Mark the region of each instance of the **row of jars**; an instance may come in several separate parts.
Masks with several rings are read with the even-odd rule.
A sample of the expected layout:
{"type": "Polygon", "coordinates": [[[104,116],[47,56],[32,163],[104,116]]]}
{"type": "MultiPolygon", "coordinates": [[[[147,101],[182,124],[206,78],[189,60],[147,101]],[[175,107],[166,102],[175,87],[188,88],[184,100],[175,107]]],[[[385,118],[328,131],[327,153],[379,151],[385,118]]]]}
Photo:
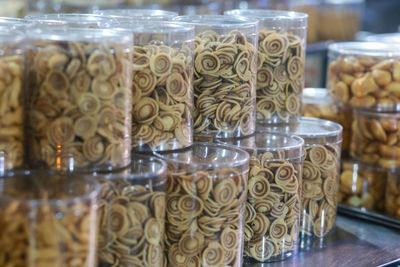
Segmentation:
{"type": "Polygon", "coordinates": [[[300,240],[305,244],[314,239],[321,240],[335,227],[342,127],[338,124],[320,119],[302,118],[298,125],[264,128],[253,135],[242,139],[220,139],[212,143],[195,143],[185,149],[155,153],[156,158],[138,154],[132,154],[130,167],[114,173],[95,172],[84,174],[77,172],[72,173],[38,170],[8,172],[0,180],[0,256],[0,266],[31,266],[94,266],[95,262],[100,266],[188,266],[242,266],[244,254],[246,260],[264,262],[282,260],[297,253],[300,240]]]}
{"type": "Polygon", "coordinates": [[[396,188],[397,180],[396,175],[400,167],[398,153],[398,129],[400,120],[398,91],[400,87],[400,45],[395,43],[375,42],[354,42],[350,43],[336,43],[329,46],[327,78],[327,89],[304,89],[303,115],[333,120],[343,125],[343,156],[350,159],[342,163],[342,169],[340,191],[340,199],[343,204],[364,208],[374,211],[383,212],[391,216],[399,217],[399,209],[400,199],[396,188]]]}

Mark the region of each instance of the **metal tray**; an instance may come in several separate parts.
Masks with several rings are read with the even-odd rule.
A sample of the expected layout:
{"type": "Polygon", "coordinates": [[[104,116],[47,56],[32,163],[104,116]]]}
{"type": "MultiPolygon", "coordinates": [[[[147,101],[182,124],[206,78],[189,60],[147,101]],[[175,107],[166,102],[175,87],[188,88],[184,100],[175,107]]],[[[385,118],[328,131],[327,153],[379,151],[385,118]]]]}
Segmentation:
{"type": "Polygon", "coordinates": [[[345,215],[354,217],[369,221],[386,226],[400,230],[400,220],[387,216],[383,214],[367,210],[349,206],[341,204],[338,204],[338,213],[345,215]]]}

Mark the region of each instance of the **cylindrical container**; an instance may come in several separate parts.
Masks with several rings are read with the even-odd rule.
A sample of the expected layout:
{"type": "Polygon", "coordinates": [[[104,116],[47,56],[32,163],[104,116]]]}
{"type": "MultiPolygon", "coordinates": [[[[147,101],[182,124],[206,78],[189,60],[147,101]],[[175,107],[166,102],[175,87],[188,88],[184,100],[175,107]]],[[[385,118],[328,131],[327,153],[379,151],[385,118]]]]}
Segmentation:
{"type": "Polygon", "coordinates": [[[29,23],[33,24],[58,25],[64,25],[70,27],[81,27],[94,28],[103,27],[110,24],[116,17],[109,16],[105,16],[93,14],[84,14],[76,13],[72,14],[66,13],[50,13],[48,14],[41,14],[29,15],[24,18],[29,23]]]}
{"type": "Polygon", "coordinates": [[[70,170],[83,169],[91,171],[96,170],[111,170],[127,166],[130,162],[131,140],[132,86],[132,37],[129,32],[118,30],[92,29],[61,27],[42,27],[27,32],[31,45],[27,51],[27,73],[28,79],[26,103],[28,117],[27,122],[28,156],[31,167],[41,167],[60,170],[70,170]]]}
{"type": "Polygon", "coordinates": [[[373,211],[382,211],[384,207],[387,176],[386,172],[360,163],[350,160],[342,160],[341,165],[341,171],[339,189],[339,203],[346,205],[373,211]]]}
{"type": "Polygon", "coordinates": [[[304,141],[300,137],[281,134],[256,133],[255,135],[247,138],[224,141],[224,143],[231,144],[247,151],[250,155],[250,167],[246,207],[244,255],[251,261],[268,262],[282,260],[296,254],[298,246],[301,198],[302,162],[304,141]]]}
{"type": "MultiPolygon", "coordinates": [[[[304,139],[305,145],[305,149],[303,167],[301,218],[301,233],[302,243],[307,243],[308,237],[324,238],[335,225],[338,199],[339,175],[341,154],[342,130],[342,125],[330,121],[319,119],[302,117],[297,124],[283,125],[272,127],[262,127],[256,128],[261,132],[283,132],[297,135],[304,139]]],[[[305,245],[301,244],[302,248],[305,245]]]]}
{"type": "Polygon", "coordinates": [[[192,86],[194,26],[183,25],[173,22],[143,21],[131,21],[119,20],[114,27],[126,29],[134,34],[134,43],[132,97],[133,109],[132,126],[132,144],[133,150],[146,151],[159,151],[179,149],[184,148],[192,144],[193,140],[193,91],[192,86]]]}
{"type": "Polygon", "coordinates": [[[224,14],[243,16],[259,20],[258,51],[257,74],[257,123],[262,124],[268,124],[283,123],[295,121],[301,116],[302,92],[304,85],[304,71],[307,25],[308,14],[289,11],[267,10],[231,10],[224,14]]]}
{"type": "Polygon", "coordinates": [[[24,148],[25,144],[24,129],[24,108],[23,99],[24,93],[23,89],[24,79],[24,69],[25,59],[24,52],[26,44],[25,34],[11,29],[2,29],[0,35],[0,93],[1,97],[0,110],[0,173],[19,167],[24,163],[24,148]]]}
{"type": "Polygon", "coordinates": [[[351,141],[350,152],[351,156],[366,164],[380,167],[386,170],[395,169],[400,169],[400,114],[398,113],[374,112],[360,109],[358,110],[354,109],[353,113],[352,136],[351,141]]]}
{"type": "Polygon", "coordinates": [[[322,4],[319,9],[319,21],[318,34],[321,40],[349,41],[354,39],[355,35],[360,29],[363,10],[365,0],[324,0],[322,4]]]}
{"type": "Polygon", "coordinates": [[[220,15],[195,15],[191,16],[182,16],[174,19],[183,22],[187,22],[195,26],[194,81],[194,135],[211,136],[221,138],[239,137],[251,135],[255,130],[255,105],[256,97],[255,93],[257,50],[257,21],[220,15]]]}
{"type": "Polygon", "coordinates": [[[373,110],[395,111],[400,110],[400,44],[392,44],[365,42],[346,42],[344,43],[335,43],[328,46],[329,51],[328,54],[329,60],[327,78],[327,87],[335,102],[353,107],[367,108],[373,110]]]}
{"type": "Polygon", "coordinates": [[[120,173],[105,175],[98,174],[98,178],[102,186],[100,196],[100,204],[98,209],[99,225],[98,262],[99,266],[114,266],[118,265],[129,266],[165,266],[164,245],[164,227],[166,211],[166,164],[162,160],[152,157],[133,155],[131,164],[129,168],[120,173]]]}
{"type": "Polygon", "coordinates": [[[396,32],[398,33],[393,33],[375,34],[369,35],[364,38],[363,41],[373,42],[377,42],[394,43],[400,43],[400,33],[396,32]]]}
{"type": "Polygon", "coordinates": [[[385,212],[389,215],[396,218],[400,219],[400,178],[399,173],[395,173],[389,172],[387,175],[387,185],[386,189],[385,206],[385,212]]]}
{"type": "Polygon", "coordinates": [[[0,256],[0,266],[30,266],[34,267],[51,266],[75,266],[90,267],[95,266],[96,261],[97,231],[97,212],[99,184],[93,177],[70,174],[61,174],[46,172],[25,172],[10,174],[0,179],[0,256]]]}
{"type": "Polygon", "coordinates": [[[303,116],[307,117],[311,117],[323,119],[333,121],[338,123],[342,125],[343,129],[342,140],[342,154],[348,154],[350,147],[351,132],[352,114],[352,109],[349,107],[343,106],[336,104],[326,88],[305,88],[303,92],[303,105],[302,112],[303,116]]]}
{"type": "Polygon", "coordinates": [[[161,10],[145,9],[109,9],[105,10],[98,10],[93,12],[96,14],[101,15],[112,16],[116,16],[128,18],[136,20],[162,21],[166,21],[174,19],[173,18],[178,16],[178,13],[170,11],[161,10]]]}
{"type": "Polygon", "coordinates": [[[203,143],[195,143],[191,146],[183,150],[166,152],[159,156],[166,161],[168,166],[167,177],[167,203],[166,207],[167,213],[165,242],[167,251],[168,266],[242,266],[243,241],[244,233],[244,215],[246,207],[247,185],[249,166],[249,156],[247,152],[231,146],[203,143]]]}

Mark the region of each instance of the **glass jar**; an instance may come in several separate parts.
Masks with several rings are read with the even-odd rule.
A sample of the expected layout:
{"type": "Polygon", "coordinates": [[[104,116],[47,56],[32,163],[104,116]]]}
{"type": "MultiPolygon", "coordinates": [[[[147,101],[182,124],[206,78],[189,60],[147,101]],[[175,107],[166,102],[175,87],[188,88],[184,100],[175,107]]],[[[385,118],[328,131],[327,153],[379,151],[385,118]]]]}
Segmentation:
{"type": "Polygon", "coordinates": [[[77,266],[88,267],[95,266],[96,259],[97,231],[97,212],[99,185],[93,177],[68,174],[62,174],[47,172],[35,172],[28,171],[19,173],[9,173],[0,179],[0,223],[1,227],[0,236],[0,266],[30,266],[34,267],[47,266],[77,266]]]}
{"type": "Polygon", "coordinates": [[[328,56],[329,60],[327,76],[327,87],[335,102],[353,107],[367,108],[371,110],[380,111],[396,111],[400,110],[400,44],[370,43],[372,42],[346,42],[344,43],[336,43],[329,45],[328,56]]]}
{"type": "Polygon", "coordinates": [[[339,203],[346,205],[373,211],[382,211],[384,207],[387,176],[386,172],[360,163],[350,160],[342,160],[341,165],[342,166],[341,170],[339,190],[339,203]]]}
{"type": "Polygon", "coordinates": [[[23,33],[12,29],[2,29],[0,33],[0,93],[1,97],[0,110],[0,174],[6,171],[14,169],[23,165],[25,152],[24,148],[25,146],[24,125],[25,113],[23,103],[24,89],[23,91],[24,77],[24,71],[25,57],[24,52],[26,44],[26,40],[23,33]]]}
{"type": "Polygon", "coordinates": [[[289,11],[267,10],[231,10],[224,14],[243,16],[259,20],[258,51],[257,76],[257,123],[262,124],[266,124],[285,123],[295,121],[301,116],[302,94],[304,83],[304,71],[307,25],[308,14],[289,11]]]}
{"type": "Polygon", "coordinates": [[[138,266],[165,266],[164,245],[164,226],[166,210],[166,164],[161,159],[133,154],[130,167],[120,173],[106,175],[98,174],[98,179],[102,186],[100,193],[100,204],[98,209],[99,223],[99,244],[97,253],[99,266],[133,265],[138,266]]]}
{"type": "Polygon", "coordinates": [[[115,23],[115,27],[126,29],[134,34],[134,43],[132,97],[133,106],[132,129],[132,144],[133,150],[144,151],[160,151],[185,148],[193,143],[193,92],[192,88],[193,56],[193,48],[194,30],[192,26],[179,24],[172,22],[146,21],[126,21],[122,20],[115,23]]]}
{"type": "Polygon", "coordinates": [[[353,113],[352,136],[351,141],[350,152],[351,156],[365,164],[371,165],[382,168],[386,170],[396,169],[400,169],[400,143],[399,139],[400,135],[400,113],[390,113],[378,112],[380,113],[360,109],[358,110],[354,109],[353,113]]]}
{"type": "Polygon", "coordinates": [[[385,212],[390,216],[400,219],[400,183],[399,174],[397,173],[388,172],[387,181],[386,193],[385,202],[385,212]]]}
{"type": "Polygon", "coordinates": [[[167,179],[167,213],[165,242],[168,262],[174,266],[233,266],[238,267],[242,266],[244,215],[246,207],[247,185],[249,166],[249,156],[247,152],[231,146],[203,143],[195,143],[191,146],[183,150],[166,152],[158,155],[168,164],[167,179]]]}
{"type": "Polygon", "coordinates": [[[256,97],[255,93],[257,49],[257,21],[220,15],[194,15],[177,17],[173,20],[190,23],[195,26],[194,81],[194,135],[211,136],[220,138],[241,137],[253,134],[255,130],[255,105],[256,97]]]}
{"type": "Polygon", "coordinates": [[[323,119],[333,121],[338,123],[342,125],[343,129],[342,140],[342,155],[347,155],[349,151],[350,147],[351,132],[352,114],[352,109],[349,107],[343,106],[336,104],[332,98],[329,94],[327,88],[305,88],[303,92],[303,105],[302,112],[303,116],[307,117],[311,117],[323,119]]]}
{"type": "Polygon", "coordinates": [[[95,28],[104,27],[112,23],[113,20],[117,19],[117,17],[97,15],[95,14],[83,14],[77,13],[73,14],[65,13],[58,13],[54,14],[53,13],[49,14],[41,14],[29,15],[24,18],[28,23],[42,25],[40,24],[49,25],[64,25],[70,27],[82,27],[95,28]]]}
{"type": "Polygon", "coordinates": [[[128,32],[119,30],[91,29],[52,26],[34,29],[27,32],[31,45],[27,50],[27,74],[28,78],[26,102],[28,118],[27,133],[29,151],[28,157],[31,167],[40,167],[61,170],[85,170],[89,171],[98,170],[113,170],[127,166],[130,162],[131,141],[132,87],[132,36],[128,32]]]}
{"type": "Polygon", "coordinates": [[[110,16],[117,16],[122,18],[120,19],[128,18],[136,20],[140,20],[161,21],[165,21],[172,20],[173,18],[178,16],[178,13],[170,11],[161,10],[145,9],[109,9],[105,10],[100,10],[94,11],[94,14],[110,16]]]}
{"type": "Polygon", "coordinates": [[[304,141],[300,137],[281,134],[257,133],[254,136],[221,142],[236,146],[247,151],[250,155],[250,170],[249,174],[245,221],[244,254],[249,261],[269,262],[283,260],[297,253],[299,231],[301,196],[302,162],[304,141]]]}
{"type": "Polygon", "coordinates": [[[282,125],[267,127],[258,127],[257,130],[261,132],[265,131],[282,133],[294,134],[299,136],[304,139],[305,147],[303,166],[301,218],[301,247],[304,248],[308,246],[309,237],[314,237],[322,239],[326,236],[335,225],[338,199],[338,191],[339,185],[342,133],[342,125],[326,120],[311,118],[301,117],[298,124],[282,125]]]}

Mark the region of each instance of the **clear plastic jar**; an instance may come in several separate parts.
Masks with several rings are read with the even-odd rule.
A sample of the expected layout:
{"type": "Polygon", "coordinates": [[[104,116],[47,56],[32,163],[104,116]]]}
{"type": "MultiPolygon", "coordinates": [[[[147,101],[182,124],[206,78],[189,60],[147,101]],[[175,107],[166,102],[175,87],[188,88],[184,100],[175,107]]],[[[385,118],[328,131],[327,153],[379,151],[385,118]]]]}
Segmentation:
{"type": "Polygon", "coordinates": [[[109,9],[105,10],[100,10],[94,11],[94,13],[99,15],[114,16],[118,16],[122,19],[131,18],[129,19],[140,20],[161,21],[165,21],[172,20],[173,18],[178,16],[178,13],[170,11],[161,10],[145,9],[109,9]]]}
{"type": "Polygon", "coordinates": [[[289,11],[267,10],[233,10],[225,12],[225,14],[243,16],[259,20],[258,51],[257,76],[257,123],[262,124],[271,124],[295,121],[301,116],[302,94],[304,83],[305,51],[306,45],[307,22],[308,14],[289,11]]]}
{"type": "Polygon", "coordinates": [[[284,125],[272,127],[264,127],[256,128],[261,132],[269,131],[273,132],[293,134],[297,135],[304,139],[305,147],[303,166],[302,193],[301,229],[302,247],[305,242],[307,244],[308,237],[324,238],[335,225],[338,199],[338,194],[340,170],[342,131],[342,125],[330,121],[319,119],[302,117],[297,124],[284,125]]]}
{"type": "Polygon", "coordinates": [[[24,125],[25,113],[23,103],[24,68],[25,60],[24,52],[26,44],[26,40],[23,33],[10,29],[2,29],[0,33],[0,93],[1,97],[0,110],[0,173],[20,167],[24,163],[25,147],[24,125]]]}
{"type": "Polygon", "coordinates": [[[328,54],[329,60],[327,78],[327,87],[335,102],[353,107],[357,107],[366,108],[377,111],[395,111],[400,110],[400,44],[390,44],[366,42],[347,42],[343,43],[335,43],[328,46],[329,51],[328,54]]]}
{"type": "Polygon", "coordinates": [[[167,214],[165,244],[166,244],[168,263],[173,266],[233,266],[238,267],[242,266],[244,227],[244,215],[246,207],[247,185],[249,166],[249,153],[232,146],[201,143],[194,143],[192,146],[183,150],[166,152],[159,156],[166,161],[168,166],[167,177],[167,214]]]}
{"type": "Polygon", "coordinates": [[[44,27],[28,31],[28,37],[31,43],[27,53],[27,75],[28,79],[26,103],[28,116],[27,133],[29,151],[27,156],[32,167],[40,167],[61,170],[112,170],[124,167],[130,164],[132,111],[132,35],[128,32],[118,30],[92,29],[61,27],[44,27]]]}
{"type": "Polygon", "coordinates": [[[331,96],[329,94],[327,88],[305,88],[303,92],[303,103],[302,112],[303,116],[307,117],[311,117],[323,119],[333,121],[338,123],[342,125],[343,129],[342,140],[342,154],[348,154],[350,147],[351,132],[352,114],[352,109],[349,107],[342,106],[335,103],[331,96]]]}
{"type": "Polygon", "coordinates": [[[339,203],[346,205],[373,211],[382,211],[384,207],[387,176],[387,172],[350,160],[342,160],[341,166],[342,166],[341,170],[339,190],[339,203]]]}
{"type": "Polygon", "coordinates": [[[137,266],[165,266],[164,245],[164,227],[166,211],[166,163],[156,158],[133,154],[130,167],[122,172],[108,175],[97,174],[98,179],[102,186],[100,196],[100,204],[98,209],[99,223],[99,229],[98,260],[99,266],[114,266],[119,264],[126,266],[133,264],[137,266]]]}
{"type": "Polygon", "coordinates": [[[134,150],[145,151],[160,151],[184,148],[192,144],[193,140],[193,91],[192,87],[194,30],[192,26],[179,24],[174,22],[142,21],[117,21],[114,27],[126,29],[134,34],[134,43],[132,97],[133,106],[132,129],[132,145],[134,150]]]}
{"type": "Polygon", "coordinates": [[[45,266],[77,266],[88,267],[95,266],[96,261],[97,231],[97,212],[99,185],[92,176],[81,176],[70,174],[60,174],[48,172],[33,172],[27,171],[19,173],[9,173],[0,179],[0,223],[1,227],[0,236],[0,266],[30,266],[34,267],[45,266]]]}
{"type": "Polygon", "coordinates": [[[388,172],[385,202],[385,212],[390,216],[400,219],[400,178],[399,173],[396,173],[388,172]]]}
{"type": "Polygon", "coordinates": [[[177,17],[173,20],[187,22],[195,26],[194,81],[194,134],[202,136],[212,136],[220,138],[241,137],[253,134],[255,130],[255,109],[256,93],[255,89],[257,52],[257,21],[220,15],[194,15],[177,17]]]}
{"type": "Polygon", "coordinates": [[[24,18],[29,23],[33,24],[56,25],[64,25],[70,27],[83,27],[94,28],[103,27],[107,26],[112,23],[113,19],[114,20],[118,18],[110,16],[105,16],[93,14],[83,14],[77,13],[73,14],[65,13],[58,13],[54,14],[53,13],[49,14],[41,14],[29,15],[24,18]]]}
{"type": "Polygon", "coordinates": [[[360,109],[358,110],[353,110],[352,136],[351,140],[350,153],[352,157],[366,164],[382,168],[386,170],[396,169],[400,169],[400,113],[392,113],[374,112],[360,109]]]}
{"type": "Polygon", "coordinates": [[[279,134],[257,133],[253,136],[235,140],[223,141],[224,143],[237,146],[250,154],[250,167],[246,207],[244,255],[251,261],[268,262],[283,260],[297,253],[298,244],[301,198],[302,162],[304,141],[301,137],[279,134]]]}

